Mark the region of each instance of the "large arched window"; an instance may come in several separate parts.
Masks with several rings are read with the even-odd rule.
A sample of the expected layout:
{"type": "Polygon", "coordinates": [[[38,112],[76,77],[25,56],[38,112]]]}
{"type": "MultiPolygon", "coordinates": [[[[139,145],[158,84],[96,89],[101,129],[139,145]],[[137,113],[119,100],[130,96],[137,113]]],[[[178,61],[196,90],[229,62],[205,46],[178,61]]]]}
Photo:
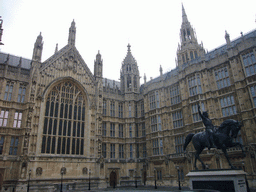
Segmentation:
{"type": "Polygon", "coordinates": [[[85,127],[86,105],[86,101],[85,97],[80,89],[74,84],[70,82],[62,82],[54,86],[46,98],[46,103],[43,129],[42,144],[41,153],[51,154],[84,155],[84,143],[85,127]]]}

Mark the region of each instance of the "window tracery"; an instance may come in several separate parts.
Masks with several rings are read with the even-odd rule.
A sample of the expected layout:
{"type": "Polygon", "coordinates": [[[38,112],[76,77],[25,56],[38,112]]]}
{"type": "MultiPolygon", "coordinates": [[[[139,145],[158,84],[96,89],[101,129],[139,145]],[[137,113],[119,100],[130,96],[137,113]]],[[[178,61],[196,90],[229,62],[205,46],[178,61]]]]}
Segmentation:
{"type": "Polygon", "coordinates": [[[85,98],[80,89],[74,84],[70,82],[61,82],[52,89],[46,98],[45,114],[44,121],[42,143],[41,153],[56,154],[61,154],[84,155],[84,146],[85,124],[86,102],[85,98]]]}

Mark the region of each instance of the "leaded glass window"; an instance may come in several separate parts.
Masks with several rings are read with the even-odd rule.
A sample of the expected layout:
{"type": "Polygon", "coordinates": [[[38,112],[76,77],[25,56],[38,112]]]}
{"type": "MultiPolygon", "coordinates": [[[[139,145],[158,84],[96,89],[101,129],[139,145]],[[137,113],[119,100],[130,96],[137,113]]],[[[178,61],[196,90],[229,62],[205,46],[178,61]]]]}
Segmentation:
{"type": "Polygon", "coordinates": [[[14,115],[14,121],[13,125],[14,129],[15,127],[20,128],[21,126],[22,116],[22,112],[16,111],[14,115]]]}
{"type": "Polygon", "coordinates": [[[6,127],[7,125],[8,120],[9,112],[8,110],[2,109],[0,115],[0,126],[6,127]]]}
{"type": "Polygon", "coordinates": [[[5,90],[4,100],[11,101],[13,89],[14,83],[12,82],[7,82],[5,90]]]}
{"type": "Polygon", "coordinates": [[[19,138],[17,137],[11,137],[11,141],[10,146],[9,155],[17,155],[18,146],[19,140],[19,138]]]}
{"type": "Polygon", "coordinates": [[[235,100],[234,102],[234,97],[233,95],[229,95],[231,96],[224,97],[220,99],[221,106],[222,112],[223,117],[234,115],[238,112],[236,112],[235,100]]]}
{"type": "Polygon", "coordinates": [[[176,111],[172,113],[173,123],[173,128],[178,128],[183,127],[183,118],[182,111],[180,110],[178,111],[176,111]]]}
{"type": "Polygon", "coordinates": [[[122,159],[124,158],[124,144],[119,144],[119,158],[122,159]]]}
{"type": "Polygon", "coordinates": [[[250,76],[256,74],[256,62],[255,55],[253,51],[250,51],[252,52],[246,54],[242,56],[243,60],[244,68],[245,66],[246,76],[250,76]]]}
{"type": "Polygon", "coordinates": [[[215,77],[218,89],[223,89],[221,88],[227,87],[231,85],[230,82],[230,80],[228,70],[225,66],[224,68],[219,69],[215,71],[215,77]]]}
{"type": "Polygon", "coordinates": [[[20,85],[18,93],[18,98],[17,102],[25,103],[24,102],[26,90],[26,87],[24,85],[20,85]]]}
{"type": "Polygon", "coordinates": [[[183,151],[183,146],[185,142],[185,138],[184,135],[179,135],[181,136],[176,136],[175,139],[175,147],[176,153],[182,153],[183,151]]]}
{"type": "Polygon", "coordinates": [[[4,144],[4,136],[1,136],[0,141],[0,156],[3,152],[4,144]]]}
{"type": "Polygon", "coordinates": [[[195,75],[189,78],[188,79],[189,90],[190,96],[194,96],[200,94],[202,94],[202,90],[201,83],[200,75],[198,74],[196,75],[195,75]]]}
{"type": "Polygon", "coordinates": [[[250,89],[253,101],[254,105],[255,108],[256,106],[256,86],[254,85],[255,86],[251,86],[250,89]]]}
{"type": "Polygon", "coordinates": [[[170,95],[171,101],[171,105],[173,105],[177,104],[181,102],[181,98],[179,89],[179,85],[178,84],[173,86],[170,88],[170,95]]]}
{"type": "Polygon", "coordinates": [[[41,153],[54,154],[61,154],[84,155],[84,138],[85,134],[86,114],[86,101],[85,97],[80,89],[74,84],[70,82],[61,82],[52,89],[46,98],[45,114],[43,128],[43,132],[41,153]]]}

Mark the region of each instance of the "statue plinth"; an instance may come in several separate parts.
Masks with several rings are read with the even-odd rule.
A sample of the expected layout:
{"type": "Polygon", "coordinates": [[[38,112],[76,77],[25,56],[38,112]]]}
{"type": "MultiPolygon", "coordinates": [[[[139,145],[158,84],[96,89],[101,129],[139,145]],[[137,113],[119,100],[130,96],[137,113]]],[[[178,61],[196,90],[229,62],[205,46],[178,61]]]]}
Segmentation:
{"type": "Polygon", "coordinates": [[[211,170],[206,170],[192,171],[187,174],[189,178],[189,185],[190,189],[204,189],[217,190],[221,192],[247,192],[247,184],[246,177],[247,173],[242,170],[224,169],[217,169],[211,170]]]}

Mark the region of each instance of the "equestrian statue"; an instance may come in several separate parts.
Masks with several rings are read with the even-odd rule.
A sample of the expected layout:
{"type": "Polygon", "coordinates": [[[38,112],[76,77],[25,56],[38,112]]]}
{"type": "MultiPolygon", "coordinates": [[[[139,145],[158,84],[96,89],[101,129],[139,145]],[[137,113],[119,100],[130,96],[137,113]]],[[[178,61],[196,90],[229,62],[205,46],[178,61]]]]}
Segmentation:
{"type": "Polygon", "coordinates": [[[199,114],[202,119],[202,121],[205,126],[205,131],[203,132],[195,133],[197,134],[192,133],[188,134],[185,140],[184,147],[183,145],[184,152],[191,140],[196,151],[195,156],[194,167],[197,171],[196,163],[197,159],[201,162],[203,170],[204,168],[205,170],[205,165],[199,156],[203,150],[207,147],[208,149],[213,148],[221,149],[223,152],[232,170],[236,168],[231,164],[226,150],[229,148],[239,146],[241,149],[244,155],[245,155],[242,144],[238,142],[233,141],[237,136],[240,130],[242,125],[241,122],[231,119],[226,120],[217,128],[214,127],[211,120],[210,120],[207,112],[205,112],[201,113],[200,109],[200,105],[198,105],[198,108],[199,114]]]}

